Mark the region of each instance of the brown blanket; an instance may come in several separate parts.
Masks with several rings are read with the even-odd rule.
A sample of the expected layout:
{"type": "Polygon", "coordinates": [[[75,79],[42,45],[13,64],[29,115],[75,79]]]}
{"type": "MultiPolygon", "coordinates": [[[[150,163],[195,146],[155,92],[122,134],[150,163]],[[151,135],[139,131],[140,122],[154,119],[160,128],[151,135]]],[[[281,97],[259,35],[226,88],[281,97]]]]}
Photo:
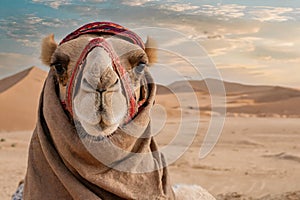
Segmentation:
{"type": "Polygon", "coordinates": [[[58,98],[53,72],[50,71],[41,95],[39,109],[37,125],[32,137],[30,145],[27,171],[23,198],[32,200],[39,199],[47,200],[72,199],[92,200],[107,199],[174,199],[174,195],[170,185],[167,169],[165,167],[165,160],[162,154],[157,151],[157,146],[152,137],[146,137],[150,135],[150,126],[149,113],[154,101],[155,90],[155,84],[149,84],[151,93],[147,103],[143,110],[129,123],[123,127],[118,129],[111,137],[98,140],[91,140],[87,137],[80,137],[73,123],[71,123],[67,115],[64,111],[58,98]]]}

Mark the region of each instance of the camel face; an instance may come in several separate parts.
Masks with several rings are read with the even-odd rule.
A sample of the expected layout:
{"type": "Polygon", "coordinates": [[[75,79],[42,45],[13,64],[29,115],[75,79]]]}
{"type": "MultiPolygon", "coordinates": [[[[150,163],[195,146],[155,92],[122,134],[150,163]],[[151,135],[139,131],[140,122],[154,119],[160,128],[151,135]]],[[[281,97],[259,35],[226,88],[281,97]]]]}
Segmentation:
{"type": "MultiPolygon", "coordinates": [[[[73,120],[79,122],[88,134],[95,136],[107,136],[114,132],[118,127],[124,123],[128,114],[128,95],[123,84],[124,81],[117,72],[114,64],[115,62],[110,53],[102,47],[94,47],[87,55],[81,67],[81,72],[75,77],[76,81],[75,91],[73,91],[72,102],[73,120]]],[[[49,65],[56,72],[56,76],[59,84],[59,95],[62,102],[66,101],[67,90],[74,68],[78,62],[82,53],[91,40],[100,37],[95,35],[83,35],[56,47],[52,36],[44,39],[42,49],[42,59],[44,63],[49,65]],[[52,52],[48,49],[52,48],[52,52]]],[[[141,100],[146,99],[148,94],[145,74],[149,64],[153,58],[153,51],[151,51],[152,58],[147,57],[147,51],[149,55],[149,48],[144,50],[140,47],[125,40],[115,37],[107,37],[106,35],[105,40],[113,50],[119,63],[125,70],[128,84],[131,86],[133,95],[135,96],[135,102],[137,106],[141,100]]]]}

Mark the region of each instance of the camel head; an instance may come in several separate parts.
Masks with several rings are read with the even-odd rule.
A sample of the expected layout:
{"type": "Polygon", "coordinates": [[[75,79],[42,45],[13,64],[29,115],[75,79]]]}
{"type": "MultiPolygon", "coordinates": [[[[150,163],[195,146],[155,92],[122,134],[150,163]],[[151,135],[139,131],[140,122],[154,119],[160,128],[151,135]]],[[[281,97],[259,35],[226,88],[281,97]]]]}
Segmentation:
{"type": "Polygon", "coordinates": [[[134,115],[138,110],[138,106],[147,98],[148,92],[147,81],[148,67],[155,61],[156,57],[154,46],[154,41],[148,38],[144,48],[125,39],[107,34],[86,33],[58,45],[54,40],[54,34],[50,35],[43,40],[41,56],[42,62],[50,67],[54,72],[59,88],[59,97],[61,102],[67,102],[66,110],[72,116],[73,120],[77,120],[90,136],[109,136],[120,126],[128,121],[132,114],[129,107],[134,104],[134,115]],[[116,70],[119,64],[122,68],[123,72],[116,70]],[[93,47],[88,50],[87,49],[92,43],[97,43],[93,47]],[[69,93],[71,86],[73,89],[71,96],[69,93]],[[128,87],[130,92],[133,94],[128,94],[128,87]],[[131,101],[134,96],[134,102],[131,101]]]}

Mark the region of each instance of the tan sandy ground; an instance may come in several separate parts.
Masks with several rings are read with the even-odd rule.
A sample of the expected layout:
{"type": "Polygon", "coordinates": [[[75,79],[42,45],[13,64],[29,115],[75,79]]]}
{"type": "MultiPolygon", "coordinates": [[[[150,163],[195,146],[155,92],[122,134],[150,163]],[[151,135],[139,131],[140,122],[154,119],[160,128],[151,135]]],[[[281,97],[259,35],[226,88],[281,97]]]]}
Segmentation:
{"type": "Polygon", "coordinates": [[[29,142],[31,136],[31,132],[25,131],[23,132],[14,132],[6,133],[4,132],[0,133],[0,175],[1,173],[0,180],[0,199],[4,200],[9,199],[13,193],[16,189],[20,180],[24,178],[25,173],[27,164],[27,154],[29,142]]]}
{"type": "Polygon", "coordinates": [[[299,125],[300,119],[257,118],[227,118],[222,134],[218,143],[210,154],[203,160],[198,159],[199,151],[208,122],[203,120],[203,126],[193,144],[187,151],[175,164],[170,167],[172,179],[174,183],[200,184],[214,195],[235,192],[255,197],[261,197],[270,194],[279,194],[292,191],[300,191],[300,134],[299,125]]]}
{"type": "MultiPolygon", "coordinates": [[[[201,119],[201,126],[193,144],[180,159],[170,166],[171,175],[173,183],[199,184],[210,191],[214,195],[235,192],[255,197],[260,197],[270,194],[279,194],[291,191],[300,191],[300,138],[299,119],[261,118],[227,118],[220,140],[211,153],[203,160],[198,159],[199,149],[210,118],[201,119]]],[[[9,199],[18,184],[19,180],[23,178],[26,167],[27,148],[31,133],[29,132],[13,132],[9,133],[0,133],[1,142],[0,145],[0,169],[1,173],[0,180],[0,199],[9,199]]],[[[164,132],[175,132],[178,120],[174,119],[169,122],[168,127],[164,132]]],[[[159,135],[159,143],[162,145],[168,144],[170,138],[169,134],[159,135]]],[[[184,123],[196,123],[195,118],[192,118],[184,123]]]]}

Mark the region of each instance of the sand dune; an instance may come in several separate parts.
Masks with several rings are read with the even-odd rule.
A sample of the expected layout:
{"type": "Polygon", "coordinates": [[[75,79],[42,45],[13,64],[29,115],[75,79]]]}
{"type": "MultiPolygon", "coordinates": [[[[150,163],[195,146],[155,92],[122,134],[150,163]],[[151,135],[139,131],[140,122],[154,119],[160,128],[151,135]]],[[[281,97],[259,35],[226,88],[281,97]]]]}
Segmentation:
{"type": "Polygon", "coordinates": [[[0,130],[3,131],[30,130],[34,128],[36,120],[37,112],[37,107],[40,93],[42,89],[43,83],[46,76],[47,72],[35,67],[32,67],[15,75],[1,80],[0,83],[0,108],[1,112],[0,117],[0,130]]]}
{"type": "MultiPolygon", "coordinates": [[[[227,102],[226,103],[226,107],[228,115],[233,116],[247,116],[270,117],[300,117],[300,90],[275,86],[254,86],[244,85],[237,83],[224,82],[226,93],[227,102]]],[[[213,88],[218,86],[220,80],[208,79],[204,81],[191,81],[185,82],[181,81],[175,82],[166,87],[162,86],[158,86],[158,99],[165,105],[167,109],[179,108],[179,104],[175,105],[169,103],[165,103],[166,99],[176,99],[176,95],[185,95],[188,99],[188,93],[193,93],[198,97],[199,105],[199,109],[203,112],[207,112],[211,111],[211,106],[210,101],[212,96],[217,96],[220,94],[211,94],[208,89],[207,85],[213,88]],[[191,88],[193,91],[185,92],[191,88]]],[[[196,109],[192,104],[189,109],[196,109]]],[[[214,109],[218,110],[218,106],[214,109]]]]}
{"type": "Polygon", "coordinates": [[[288,117],[286,116],[293,117],[299,117],[300,115],[300,97],[293,97],[288,99],[282,100],[281,101],[277,100],[273,102],[265,103],[259,103],[251,105],[247,105],[235,107],[229,107],[228,106],[227,111],[231,113],[244,113],[253,114],[262,117],[268,116],[273,117],[288,117]]]}

